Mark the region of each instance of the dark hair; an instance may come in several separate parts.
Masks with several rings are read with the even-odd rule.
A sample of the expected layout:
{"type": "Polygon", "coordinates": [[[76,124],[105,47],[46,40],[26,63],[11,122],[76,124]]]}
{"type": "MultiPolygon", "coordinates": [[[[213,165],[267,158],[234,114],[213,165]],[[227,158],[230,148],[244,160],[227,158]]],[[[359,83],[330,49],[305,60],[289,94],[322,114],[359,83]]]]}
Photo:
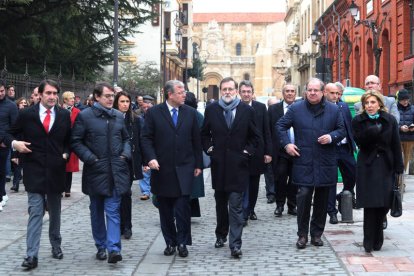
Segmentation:
{"type": "Polygon", "coordinates": [[[115,95],[115,97],[113,107],[114,108],[118,110],[119,110],[119,107],[118,102],[120,97],[123,96],[127,97],[130,100],[129,111],[132,110],[131,97],[127,92],[121,91],[119,92],[115,95]]]}
{"type": "Polygon", "coordinates": [[[254,88],[252,82],[248,80],[242,80],[239,84],[239,88],[241,88],[242,86],[251,87],[252,89],[253,94],[254,92],[254,88]]]}
{"type": "Polygon", "coordinates": [[[235,85],[235,89],[238,89],[238,83],[231,77],[225,77],[227,78],[223,78],[220,83],[219,87],[220,91],[221,89],[222,84],[228,82],[233,81],[235,85]]]}
{"type": "Polygon", "coordinates": [[[196,109],[197,109],[197,100],[194,93],[190,92],[187,92],[186,95],[185,101],[185,105],[187,105],[196,109]]]}
{"type": "Polygon", "coordinates": [[[320,85],[320,91],[322,91],[323,93],[325,85],[323,81],[318,78],[312,77],[311,77],[306,84],[306,91],[310,82],[314,82],[318,81],[320,85]]]}
{"type": "Polygon", "coordinates": [[[41,81],[39,85],[38,92],[40,94],[42,94],[44,91],[46,85],[49,85],[57,89],[57,93],[60,93],[60,88],[57,82],[53,80],[49,79],[44,79],[46,80],[41,81]]]}
{"type": "Polygon", "coordinates": [[[2,80],[0,80],[0,88],[2,85],[5,89],[6,87],[6,82],[2,80]]]}
{"type": "Polygon", "coordinates": [[[98,82],[94,88],[93,93],[93,98],[96,102],[96,96],[102,97],[101,96],[103,92],[104,86],[113,92],[114,92],[114,89],[112,85],[106,82],[100,82],[99,84],[98,82]]]}
{"type": "Polygon", "coordinates": [[[175,91],[175,86],[184,86],[183,82],[182,82],[178,80],[170,80],[166,82],[164,89],[164,95],[165,99],[168,99],[168,92],[174,93],[175,91]]]}

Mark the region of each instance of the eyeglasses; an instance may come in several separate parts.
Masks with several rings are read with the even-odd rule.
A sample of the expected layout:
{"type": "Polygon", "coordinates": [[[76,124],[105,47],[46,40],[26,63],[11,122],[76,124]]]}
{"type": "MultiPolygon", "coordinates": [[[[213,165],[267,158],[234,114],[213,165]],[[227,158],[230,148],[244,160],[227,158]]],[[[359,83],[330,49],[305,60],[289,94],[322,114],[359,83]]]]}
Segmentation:
{"type": "Polygon", "coordinates": [[[372,81],[369,81],[364,84],[366,85],[373,85],[377,84],[377,85],[380,83],[372,81]]]}
{"type": "Polygon", "coordinates": [[[102,97],[104,97],[108,99],[113,98],[116,96],[113,94],[102,94],[102,97]]]}
{"type": "Polygon", "coordinates": [[[224,88],[220,90],[224,91],[222,92],[227,92],[228,91],[230,92],[236,89],[234,88],[224,88]]]}

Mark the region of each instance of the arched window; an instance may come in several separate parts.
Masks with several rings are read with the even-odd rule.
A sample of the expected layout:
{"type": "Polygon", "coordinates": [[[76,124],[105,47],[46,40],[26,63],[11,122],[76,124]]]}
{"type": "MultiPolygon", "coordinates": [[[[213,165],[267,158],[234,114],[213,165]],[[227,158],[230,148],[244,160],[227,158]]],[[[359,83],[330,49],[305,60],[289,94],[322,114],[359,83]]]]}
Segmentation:
{"type": "Polygon", "coordinates": [[[241,56],[241,46],[242,48],[241,43],[237,43],[236,46],[236,54],[237,56],[241,56]]]}

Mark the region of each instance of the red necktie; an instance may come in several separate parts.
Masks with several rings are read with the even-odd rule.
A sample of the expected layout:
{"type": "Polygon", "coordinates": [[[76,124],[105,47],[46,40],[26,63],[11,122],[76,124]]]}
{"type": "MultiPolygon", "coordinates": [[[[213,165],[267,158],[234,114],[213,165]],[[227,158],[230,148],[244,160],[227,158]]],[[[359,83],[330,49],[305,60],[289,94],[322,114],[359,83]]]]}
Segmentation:
{"type": "Polygon", "coordinates": [[[46,132],[47,133],[49,132],[50,118],[51,120],[50,112],[52,112],[48,109],[46,110],[47,114],[43,122],[43,125],[46,132]]]}

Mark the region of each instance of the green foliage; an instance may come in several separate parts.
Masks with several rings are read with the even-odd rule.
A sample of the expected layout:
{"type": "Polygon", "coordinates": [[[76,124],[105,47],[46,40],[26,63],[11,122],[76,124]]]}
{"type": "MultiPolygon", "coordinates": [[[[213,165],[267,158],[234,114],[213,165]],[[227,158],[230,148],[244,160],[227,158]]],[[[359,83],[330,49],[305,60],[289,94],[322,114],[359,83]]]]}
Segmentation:
{"type": "MultiPolygon", "coordinates": [[[[109,64],[113,61],[113,32],[114,0],[34,0],[29,0],[6,1],[5,9],[0,10],[0,40],[3,44],[0,48],[0,61],[3,56],[7,57],[7,70],[16,73],[23,73],[26,61],[29,66],[29,73],[33,74],[42,72],[44,62],[46,62],[48,74],[58,74],[61,64],[63,77],[69,78],[74,70],[76,76],[89,80],[93,80],[101,74],[103,66],[109,64]]],[[[160,0],[133,0],[123,1],[119,0],[119,39],[122,40],[136,32],[139,25],[155,16],[151,11],[151,5],[160,0]]]]}
{"type": "Polygon", "coordinates": [[[203,79],[204,71],[203,73],[205,63],[200,60],[202,59],[194,59],[193,64],[193,68],[187,70],[188,76],[196,79],[203,80],[203,79]]]}

